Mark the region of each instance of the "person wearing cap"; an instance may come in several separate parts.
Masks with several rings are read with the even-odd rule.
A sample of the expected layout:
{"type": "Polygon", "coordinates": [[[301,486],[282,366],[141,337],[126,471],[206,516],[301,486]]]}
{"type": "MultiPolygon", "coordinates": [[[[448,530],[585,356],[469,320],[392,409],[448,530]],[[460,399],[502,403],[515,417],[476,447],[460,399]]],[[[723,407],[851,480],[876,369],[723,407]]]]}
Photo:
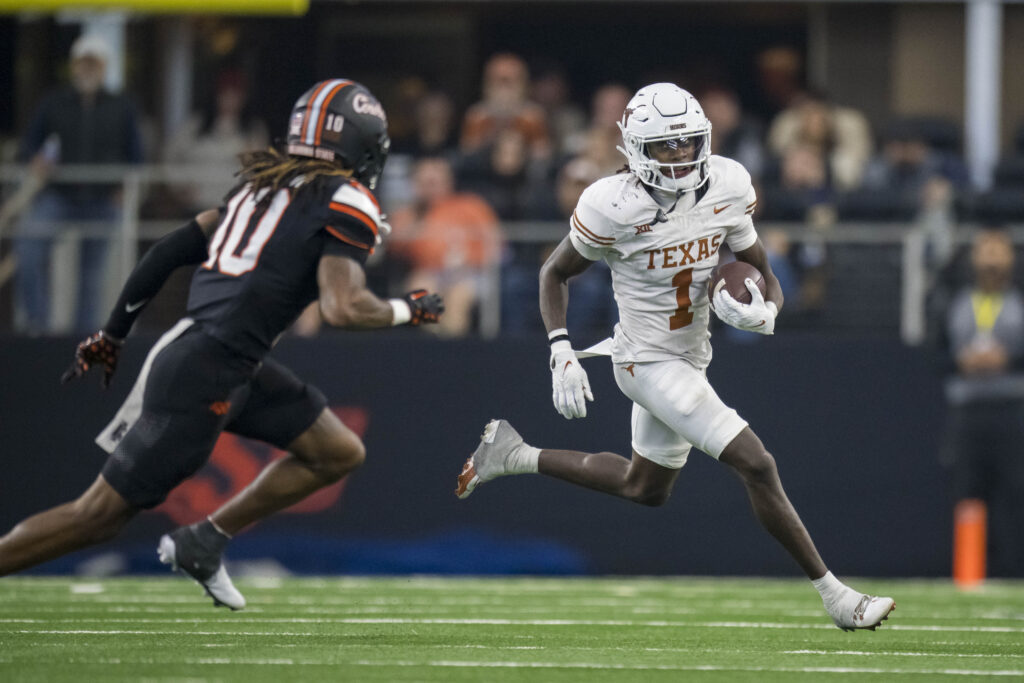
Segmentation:
{"type": "MultiPolygon", "coordinates": [[[[141,137],[134,107],[126,95],[110,92],[103,85],[111,53],[106,41],[95,35],[85,34],[73,43],[70,55],[70,81],[44,95],[20,143],[19,160],[30,164],[30,173],[43,182],[62,164],[115,164],[138,163],[143,160],[141,137]]],[[[120,216],[118,184],[54,182],[43,186],[19,226],[15,247],[19,265],[16,283],[19,330],[31,333],[52,332],[50,316],[50,257],[53,240],[72,223],[81,222],[90,224],[81,242],[74,331],[90,330],[97,325],[108,240],[120,216]]]]}

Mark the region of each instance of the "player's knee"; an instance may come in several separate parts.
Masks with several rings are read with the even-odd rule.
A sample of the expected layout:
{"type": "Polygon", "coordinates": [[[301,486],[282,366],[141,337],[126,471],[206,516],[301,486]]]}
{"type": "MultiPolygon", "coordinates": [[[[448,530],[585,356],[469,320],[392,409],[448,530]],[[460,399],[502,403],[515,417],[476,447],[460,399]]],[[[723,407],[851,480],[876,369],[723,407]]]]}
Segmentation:
{"type": "Polygon", "coordinates": [[[110,539],[116,536],[134,513],[132,509],[111,501],[84,496],[75,501],[72,507],[73,523],[78,534],[92,543],[99,543],[110,539]]]}
{"type": "Polygon", "coordinates": [[[346,439],[336,441],[326,448],[318,460],[316,468],[321,477],[332,482],[337,481],[363,464],[366,457],[365,445],[359,439],[346,439]]]}
{"type": "Polygon", "coordinates": [[[657,507],[665,504],[671,496],[671,487],[645,483],[639,485],[635,485],[627,488],[625,492],[625,497],[633,502],[646,506],[653,507],[657,507]]]}
{"type": "Polygon", "coordinates": [[[777,476],[777,466],[774,458],[768,451],[762,450],[760,452],[749,457],[744,460],[740,468],[740,474],[748,481],[760,483],[773,481],[777,476]]]}
{"type": "Polygon", "coordinates": [[[658,507],[663,505],[669,500],[671,493],[671,489],[657,489],[646,491],[641,495],[633,500],[643,506],[658,507]]]}

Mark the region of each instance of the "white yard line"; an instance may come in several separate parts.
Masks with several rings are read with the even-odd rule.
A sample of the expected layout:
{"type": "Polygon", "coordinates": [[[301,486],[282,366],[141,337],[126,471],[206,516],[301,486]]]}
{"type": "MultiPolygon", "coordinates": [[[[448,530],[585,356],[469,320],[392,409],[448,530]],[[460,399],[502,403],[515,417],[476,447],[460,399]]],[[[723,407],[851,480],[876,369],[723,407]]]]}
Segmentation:
{"type": "MultiPolygon", "coordinates": [[[[236,617],[220,618],[187,618],[165,619],[154,618],[116,619],[102,618],[92,619],[64,619],[60,623],[111,623],[218,624],[222,623],[245,624],[276,624],[280,623],[305,624],[340,624],[373,625],[385,624],[400,625],[406,624],[421,625],[504,625],[527,626],[595,626],[673,628],[728,628],[763,629],[834,630],[834,625],[822,623],[802,623],[718,621],[610,620],[560,619],[458,618],[406,618],[400,617],[362,618],[252,618],[240,615],[236,617]]],[[[882,627],[887,630],[935,632],[1024,633],[1024,626],[961,626],[891,624],[882,627]]],[[[47,620],[0,619],[0,623],[53,623],[47,620]]]]}
{"type": "Polygon", "coordinates": [[[991,658],[1000,659],[1013,658],[1024,659],[1024,655],[1016,654],[978,654],[943,652],[910,652],[888,651],[859,651],[837,650],[792,650],[783,652],[783,654],[841,655],[860,656],[936,657],[965,658],[991,658]]]}
{"type": "Polygon", "coordinates": [[[350,664],[370,666],[481,668],[513,668],[619,670],[757,672],[878,674],[883,675],[951,675],[1007,677],[1012,676],[1024,676],[1024,670],[978,670],[956,669],[902,669],[875,667],[759,667],[704,665],[655,665],[601,664],[586,662],[486,662],[464,661],[385,661],[359,660],[350,664]]]}
{"type": "MultiPolygon", "coordinates": [[[[477,668],[568,669],[633,671],[677,671],[795,673],[871,674],[884,675],[948,675],[1004,677],[1024,676],[1024,670],[921,669],[908,669],[877,667],[776,667],[701,665],[681,665],[604,664],[588,662],[496,661],[427,660],[419,661],[367,660],[328,662],[320,660],[292,658],[208,657],[175,659],[175,664],[196,665],[258,665],[338,667],[343,666],[420,668],[432,667],[445,668],[477,668]]],[[[165,663],[161,659],[147,658],[135,659],[105,658],[89,659],[75,657],[68,661],[75,663],[137,665],[141,663],[165,663]]]]}

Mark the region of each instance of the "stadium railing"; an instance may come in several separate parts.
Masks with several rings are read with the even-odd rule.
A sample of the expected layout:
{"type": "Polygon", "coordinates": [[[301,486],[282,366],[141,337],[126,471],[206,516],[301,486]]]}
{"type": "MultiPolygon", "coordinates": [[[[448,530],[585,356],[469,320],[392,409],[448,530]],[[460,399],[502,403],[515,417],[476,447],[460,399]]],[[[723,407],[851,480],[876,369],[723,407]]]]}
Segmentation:
{"type": "MultiPolygon", "coordinates": [[[[863,331],[874,334],[899,335],[908,344],[919,344],[925,337],[925,301],[939,262],[957,246],[967,242],[976,226],[956,223],[953,217],[924,216],[909,223],[840,222],[823,231],[801,223],[756,221],[759,231],[782,230],[796,248],[809,246],[827,250],[827,305],[816,315],[808,316],[801,326],[819,331],[863,331]]],[[[145,165],[64,165],[56,168],[48,182],[121,185],[121,218],[114,234],[83,222],[67,222],[58,232],[72,247],[84,236],[110,236],[114,248],[105,291],[108,305],[137,260],[141,243],[153,241],[181,224],[181,216],[173,219],[146,217],[145,202],[155,188],[226,182],[236,168],[231,166],[149,164],[145,165]]],[[[555,243],[568,230],[564,221],[504,223],[501,229],[508,244],[535,245],[555,243]]],[[[481,294],[489,299],[482,306],[477,333],[489,339],[502,333],[500,321],[500,268],[494,267],[488,275],[492,284],[481,294]]],[[[26,199],[18,191],[27,177],[27,165],[0,164],[1,196],[6,206],[26,199]]],[[[12,280],[11,242],[19,217],[13,214],[0,227],[0,295],[12,280]]],[[[53,309],[66,312],[74,293],[66,271],[55,275],[61,286],[53,288],[53,309]]],[[[1015,244],[1024,246],[1024,216],[1021,224],[1010,227],[1015,244]]],[[[0,330],[13,330],[13,315],[0,322],[0,330]]],[[[74,260],[66,256],[58,270],[65,271],[74,260]]],[[[10,213],[0,207],[0,217],[10,213]]]]}

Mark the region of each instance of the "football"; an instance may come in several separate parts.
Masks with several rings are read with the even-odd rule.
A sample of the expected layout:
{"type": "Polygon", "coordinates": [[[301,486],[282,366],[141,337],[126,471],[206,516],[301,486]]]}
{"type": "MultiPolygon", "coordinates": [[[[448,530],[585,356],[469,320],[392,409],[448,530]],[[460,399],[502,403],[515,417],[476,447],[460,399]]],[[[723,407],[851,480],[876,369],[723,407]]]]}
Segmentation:
{"type": "Polygon", "coordinates": [[[716,292],[723,288],[738,302],[745,304],[752,302],[752,296],[745,284],[745,279],[749,278],[753,280],[764,297],[766,293],[766,284],[763,276],[759,270],[746,262],[738,261],[732,261],[727,263],[721,264],[714,268],[708,283],[708,295],[712,302],[716,292]]]}

